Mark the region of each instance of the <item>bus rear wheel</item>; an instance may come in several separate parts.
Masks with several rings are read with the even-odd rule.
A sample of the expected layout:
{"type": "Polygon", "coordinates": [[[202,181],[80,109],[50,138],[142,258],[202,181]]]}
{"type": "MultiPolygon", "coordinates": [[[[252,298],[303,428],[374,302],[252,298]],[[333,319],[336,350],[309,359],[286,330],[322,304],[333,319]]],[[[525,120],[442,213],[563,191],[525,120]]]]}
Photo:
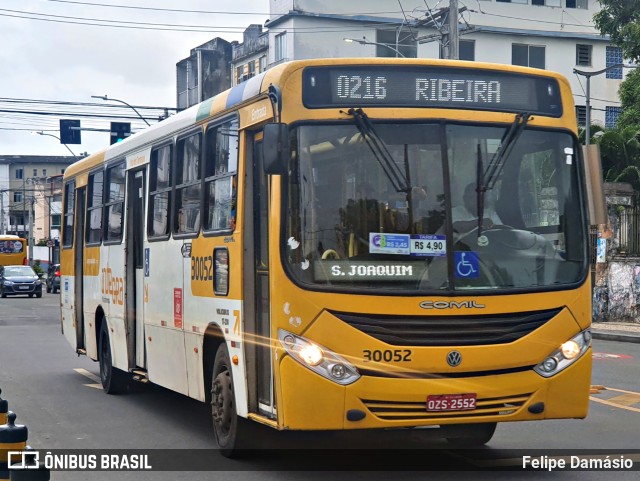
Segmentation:
{"type": "Polygon", "coordinates": [[[497,423],[480,423],[478,424],[470,424],[448,425],[442,427],[443,434],[448,443],[454,447],[459,448],[468,448],[479,447],[489,442],[495,433],[497,423]]]}
{"type": "Polygon", "coordinates": [[[231,368],[230,358],[227,346],[223,343],[218,349],[215,357],[212,374],[211,397],[212,418],[215,437],[220,451],[223,456],[231,458],[240,456],[242,449],[246,447],[248,425],[249,421],[237,415],[234,386],[231,368]]]}
{"type": "Polygon", "coordinates": [[[127,392],[129,381],[129,376],[124,372],[114,367],[111,354],[108,329],[106,320],[103,320],[100,333],[99,342],[99,354],[100,376],[103,389],[107,394],[118,394],[127,392]]]}

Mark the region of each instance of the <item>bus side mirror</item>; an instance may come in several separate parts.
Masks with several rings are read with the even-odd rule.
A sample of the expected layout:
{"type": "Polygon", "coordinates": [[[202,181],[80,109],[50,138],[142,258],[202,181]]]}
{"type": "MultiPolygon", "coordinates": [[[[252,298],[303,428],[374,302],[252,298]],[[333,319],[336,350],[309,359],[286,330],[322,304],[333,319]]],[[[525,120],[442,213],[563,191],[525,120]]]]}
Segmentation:
{"type": "Polygon", "coordinates": [[[275,175],[284,175],[288,173],[289,150],[289,132],[288,125],[284,123],[269,123],[264,126],[262,147],[263,151],[263,167],[266,174],[275,175]]]}

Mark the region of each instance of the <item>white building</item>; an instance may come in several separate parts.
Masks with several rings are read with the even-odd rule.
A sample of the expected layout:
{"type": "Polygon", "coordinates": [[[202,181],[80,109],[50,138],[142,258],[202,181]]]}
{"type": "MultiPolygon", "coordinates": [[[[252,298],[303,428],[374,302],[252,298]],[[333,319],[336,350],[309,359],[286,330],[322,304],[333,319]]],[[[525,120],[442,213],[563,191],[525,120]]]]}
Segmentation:
{"type": "MultiPolygon", "coordinates": [[[[599,4],[594,0],[460,0],[460,59],[522,65],[558,71],[568,78],[574,94],[579,124],[584,125],[586,113],[585,104],[586,77],[573,74],[574,68],[587,71],[597,71],[623,62],[621,50],[599,34],[592,21],[593,14],[599,10],[599,4]]],[[[447,21],[440,9],[449,3],[420,0],[401,0],[402,13],[398,2],[386,0],[354,0],[347,2],[321,2],[317,0],[270,0],[270,6],[268,62],[270,66],[289,60],[325,57],[394,56],[441,58],[441,32],[435,27],[447,21]]],[[[617,92],[626,69],[615,69],[591,78],[591,122],[613,127],[620,112],[617,92]]]]}

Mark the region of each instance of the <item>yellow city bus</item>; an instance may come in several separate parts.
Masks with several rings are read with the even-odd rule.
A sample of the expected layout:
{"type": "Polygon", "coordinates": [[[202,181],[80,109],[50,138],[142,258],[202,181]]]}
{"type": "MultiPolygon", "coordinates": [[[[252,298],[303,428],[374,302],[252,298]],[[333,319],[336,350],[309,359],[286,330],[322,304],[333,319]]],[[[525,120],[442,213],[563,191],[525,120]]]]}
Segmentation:
{"type": "Polygon", "coordinates": [[[488,443],[498,422],[586,417],[591,369],[591,296],[588,255],[587,175],[577,136],[573,99],[568,82],[557,73],[508,65],[425,59],[365,59],[317,59],[284,63],[72,165],[64,173],[64,193],[61,308],[63,333],[76,351],[98,361],[104,391],[121,393],[132,379],[151,382],[210,404],[218,446],[229,456],[247,444],[249,419],[280,430],[341,430],[437,426],[452,445],[470,446],[488,443]]]}
{"type": "Polygon", "coordinates": [[[20,237],[15,235],[0,235],[0,266],[15,265],[27,265],[26,239],[20,237]]]}

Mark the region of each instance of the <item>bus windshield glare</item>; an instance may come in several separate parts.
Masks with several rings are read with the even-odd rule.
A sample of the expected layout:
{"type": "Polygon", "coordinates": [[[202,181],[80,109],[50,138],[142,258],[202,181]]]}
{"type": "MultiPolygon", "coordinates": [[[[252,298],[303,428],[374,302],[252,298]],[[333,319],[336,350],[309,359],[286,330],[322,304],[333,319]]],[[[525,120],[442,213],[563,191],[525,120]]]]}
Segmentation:
{"type": "Polygon", "coordinates": [[[497,155],[509,126],[379,122],[372,124],[374,138],[353,124],[300,126],[292,130],[292,160],[288,182],[285,262],[292,277],[305,286],[337,291],[358,289],[381,290],[399,293],[550,288],[572,285],[585,279],[587,266],[586,225],[579,179],[577,139],[563,131],[523,128],[505,155],[497,155]],[[369,139],[375,138],[390,155],[378,155],[369,139]]]}

